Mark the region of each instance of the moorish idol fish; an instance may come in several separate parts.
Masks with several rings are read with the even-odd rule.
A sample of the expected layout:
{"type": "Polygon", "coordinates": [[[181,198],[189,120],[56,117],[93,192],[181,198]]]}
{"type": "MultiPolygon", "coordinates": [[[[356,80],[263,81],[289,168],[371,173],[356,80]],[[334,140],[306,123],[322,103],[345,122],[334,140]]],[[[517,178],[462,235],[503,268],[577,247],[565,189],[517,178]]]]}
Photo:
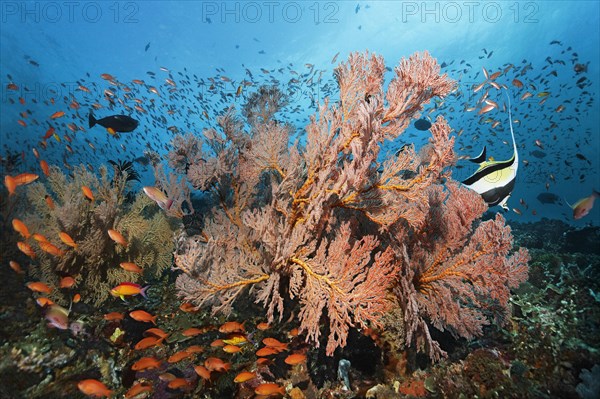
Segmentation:
{"type": "Polygon", "coordinates": [[[510,99],[507,93],[508,103],[508,112],[510,128],[513,145],[513,154],[511,158],[505,161],[486,161],[486,148],[485,145],[480,155],[469,160],[480,165],[473,175],[462,182],[465,185],[480,194],[484,200],[489,206],[500,205],[503,209],[508,210],[507,201],[514,187],[519,163],[517,148],[513,131],[510,99]]]}

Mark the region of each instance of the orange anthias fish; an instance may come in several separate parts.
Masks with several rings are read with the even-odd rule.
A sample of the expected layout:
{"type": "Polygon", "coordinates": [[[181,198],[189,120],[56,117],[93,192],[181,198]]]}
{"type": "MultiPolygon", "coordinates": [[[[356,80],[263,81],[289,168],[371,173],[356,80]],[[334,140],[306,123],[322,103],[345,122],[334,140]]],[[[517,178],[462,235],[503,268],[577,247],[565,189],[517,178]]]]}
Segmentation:
{"type": "Polygon", "coordinates": [[[589,213],[593,207],[595,199],[600,197],[600,192],[593,190],[591,195],[587,197],[583,198],[579,200],[573,205],[569,205],[573,210],[573,219],[578,220],[589,214],[589,213]]]}
{"type": "Polygon", "coordinates": [[[154,316],[147,312],[143,310],[134,310],[136,311],[131,311],[129,314],[134,320],[142,322],[152,322],[155,326],[156,324],[156,317],[158,316],[154,316]]]}
{"type": "Polygon", "coordinates": [[[117,312],[112,312],[105,314],[103,317],[104,319],[109,321],[122,320],[124,319],[124,317],[123,313],[117,312]]]}
{"type": "Polygon", "coordinates": [[[11,268],[14,271],[18,274],[24,274],[24,272],[18,262],[12,260],[8,262],[11,268]]]}
{"type": "Polygon", "coordinates": [[[79,382],[78,385],[79,390],[86,395],[98,398],[104,397],[108,397],[112,395],[113,391],[109,390],[103,383],[97,380],[93,379],[87,379],[79,382]]]}
{"type": "Polygon", "coordinates": [[[118,244],[119,244],[125,247],[129,244],[128,243],[121,233],[116,230],[112,229],[110,229],[107,231],[110,238],[118,244]]]}
{"type": "Polygon", "coordinates": [[[50,174],[49,166],[48,163],[44,160],[40,160],[40,167],[42,170],[45,176],[49,176],[50,174]]]}
{"type": "Polygon", "coordinates": [[[154,336],[149,336],[151,337],[146,337],[142,339],[135,345],[135,349],[137,350],[141,350],[156,346],[162,343],[162,338],[154,336]]]}
{"type": "Polygon", "coordinates": [[[120,265],[121,268],[127,271],[133,272],[136,273],[142,273],[143,271],[143,269],[138,266],[134,263],[130,262],[121,262],[120,265]]]}
{"type": "Polygon", "coordinates": [[[45,196],[45,201],[50,209],[50,210],[54,210],[55,206],[54,202],[50,196],[48,195],[45,196]]]}
{"type": "Polygon", "coordinates": [[[6,175],[4,179],[4,183],[7,188],[8,192],[9,192],[9,196],[14,194],[17,186],[17,182],[15,181],[14,177],[7,175],[6,175]]]}
{"type": "Polygon", "coordinates": [[[40,241],[39,244],[40,248],[45,252],[54,256],[60,257],[64,255],[66,253],[59,248],[49,242],[45,241],[40,241]]]}
{"type": "Polygon", "coordinates": [[[192,304],[188,302],[185,302],[180,305],[179,309],[183,311],[183,312],[192,313],[197,313],[199,310],[192,304]]]}
{"type": "Polygon", "coordinates": [[[15,182],[18,186],[23,185],[25,185],[31,183],[39,178],[40,177],[36,174],[30,173],[23,173],[14,177],[15,182]]]}
{"type": "Polygon", "coordinates": [[[165,339],[170,335],[161,329],[156,327],[152,327],[154,328],[150,328],[142,333],[146,336],[149,335],[153,335],[161,339],[165,339]]]}
{"type": "Polygon", "coordinates": [[[77,248],[77,244],[74,241],[68,234],[64,232],[60,232],[59,235],[60,238],[63,243],[74,248],[77,248]]]}
{"type": "Polygon", "coordinates": [[[59,287],[62,288],[70,288],[74,286],[76,282],[73,277],[69,276],[65,276],[60,280],[59,287]]]}
{"type": "Polygon", "coordinates": [[[12,223],[13,229],[26,239],[28,239],[31,235],[26,225],[20,220],[16,218],[12,220],[12,223]]]}
{"type": "Polygon", "coordinates": [[[280,353],[281,351],[276,348],[270,347],[265,347],[258,349],[255,354],[259,357],[263,357],[270,356],[280,353]]]}
{"type": "Polygon", "coordinates": [[[241,351],[241,348],[238,346],[230,344],[228,344],[224,346],[223,345],[222,349],[224,352],[229,353],[236,353],[241,351]]]}
{"type": "Polygon", "coordinates": [[[145,298],[147,298],[146,294],[146,290],[147,290],[149,286],[143,288],[138,284],[133,283],[129,282],[124,282],[113,288],[110,292],[113,296],[117,296],[124,300],[126,296],[132,296],[140,294],[145,298]]]}
{"type": "Polygon", "coordinates": [[[204,330],[199,328],[192,327],[182,331],[181,335],[188,337],[192,337],[197,335],[202,334],[205,332],[204,330]]]}
{"type": "Polygon", "coordinates": [[[63,111],[58,111],[54,113],[49,117],[52,119],[56,119],[64,116],[65,114],[65,112],[63,111]]]}
{"type": "Polygon", "coordinates": [[[230,369],[231,365],[230,363],[226,363],[221,359],[213,357],[208,357],[205,361],[204,366],[205,366],[207,370],[214,371],[227,371],[230,369]]]}
{"type": "Polygon", "coordinates": [[[38,297],[36,300],[36,301],[40,307],[44,307],[49,306],[54,304],[54,302],[48,298],[46,297],[38,297]]]}
{"type": "Polygon", "coordinates": [[[34,251],[29,244],[19,241],[17,244],[18,249],[26,255],[31,258],[34,259],[36,258],[36,255],[34,251]]]}
{"type": "Polygon", "coordinates": [[[125,393],[125,397],[126,399],[130,399],[136,397],[142,393],[148,392],[152,392],[153,391],[153,387],[150,383],[146,382],[139,382],[134,385],[125,393]]]}
{"type": "Polygon", "coordinates": [[[202,346],[198,345],[192,345],[187,348],[186,351],[187,352],[191,354],[198,353],[202,353],[204,350],[202,346]]]}
{"type": "Polygon", "coordinates": [[[210,380],[210,374],[211,372],[205,367],[201,365],[194,366],[195,373],[196,372],[202,379],[206,380],[210,380]]]}
{"type": "Polygon", "coordinates": [[[42,282],[31,282],[27,284],[27,287],[31,290],[35,292],[46,293],[48,294],[52,292],[52,288],[49,287],[46,283],[42,282]]]}
{"type": "Polygon", "coordinates": [[[153,357],[142,357],[137,361],[133,364],[131,368],[136,371],[143,370],[158,368],[160,367],[161,363],[161,361],[153,357]]]}
{"type": "Polygon", "coordinates": [[[44,236],[38,233],[34,233],[32,236],[33,239],[38,242],[48,242],[47,238],[44,236]]]}
{"type": "Polygon", "coordinates": [[[274,338],[268,337],[262,340],[263,344],[270,348],[273,348],[281,352],[287,350],[287,348],[288,344],[284,343],[281,342],[274,338]]]}
{"type": "Polygon", "coordinates": [[[286,357],[286,358],[284,362],[289,365],[294,365],[305,362],[306,360],[306,355],[299,353],[295,353],[286,357]]]}
{"type": "Polygon", "coordinates": [[[170,356],[167,360],[168,363],[176,363],[193,355],[185,350],[181,351],[177,352],[170,356]]]}
{"type": "Polygon", "coordinates": [[[257,324],[256,328],[259,330],[264,331],[268,330],[270,327],[269,323],[265,322],[260,322],[262,323],[257,324]]]}
{"type": "Polygon", "coordinates": [[[285,388],[277,384],[273,383],[265,383],[258,385],[255,389],[255,393],[259,395],[263,395],[267,396],[274,395],[278,394],[284,396],[286,392],[285,393],[285,388]]]}
{"type": "Polygon", "coordinates": [[[220,326],[219,331],[219,332],[223,333],[244,332],[245,332],[244,323],[234,322],[236,321],[230,321],[232,322],[227,322],[220,326]]]}
{"type": "Polygon", "coordinates": [[[55,129],[52,127],[50,127],[46,132],[44,136],[43,137],[44,140],[50,138],[55,133],[55,129]]]}
{"type": "Polygon", "coordinates": [[[168,383],[168,388],[173,389],[178,389],[183,388],[188,390],[192,383],[184,378],[180,377],[172,380],[168,383]]]}
{"type": "Polygon", "coordinates": [[[242,383],[250,380],[255,378],[257,373],[253,372],[242,371],[234,378],[234,382],[237,383],[242,383]]]}
{"type": "Polygon", "coordinates": [[[92,192],[90,188],[86,186],[82,186],[81,188],[84,195],[87,198],[91,201],[93,202],[94,201],[94,197],[92,192]]]}

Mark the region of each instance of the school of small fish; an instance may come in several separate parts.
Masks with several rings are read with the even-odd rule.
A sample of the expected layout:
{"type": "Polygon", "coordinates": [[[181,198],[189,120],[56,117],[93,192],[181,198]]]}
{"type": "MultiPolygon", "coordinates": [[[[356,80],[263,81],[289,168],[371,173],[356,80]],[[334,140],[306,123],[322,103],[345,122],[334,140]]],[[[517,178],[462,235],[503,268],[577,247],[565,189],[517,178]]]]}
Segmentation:
{"type": "MultiPolygon", "coordinates": [[[[243,75],[234,77],[228,76],[223,68],[217,67],[213,77],[200,77],[186,69],[177,72],[163,66],[156,71],[147,71],[146,76],[125,81],[110,73],[102,73],[98,78],[88,75],[78,80],[76,88],[70,91],[49,90],[57,96],[42,101],[24,96],[30,89],[8,76],[8,102],[18,110],[14,132],[7,132],[12,139],[3,144],[6,155],[0,159],[5,162],[12,153],[20,153],[22,164],[36,175],[48,176],[49,165],[58,165],[67,170],[80,163],[84,164],[92,171],[99,165],[116,156],[132,159],[148,173],[149,160],[141,153],[148,149],[159,153],[170,150],[169,141],[175,133],[198,132],[214,124],[216,117],[232,104],[242,105],[251,91],[263,84],[276,85],[293,100],[282,113],[282,119],[298,129],[299,138],[309,115],[325,97],[336,98],[335,85],[329,67],[318,68],[315,64],[305,63],[300,66],[281,62],[279,67],[250,68],[242,64],[243,75]],[[128,138],[127,146],[120,140],[111,140],[86,126],[92,110],[104,119],[110,136],[120,134],[108,124],[118,113],[130,115],[139,126],[133,133],[124,133],[128,138]],[[20,133],[18,129],[39,130],[39,137],[33,142],[20,133]]],[[[461,160],[484,145],[490,147],[509,144],[505,137],[506,127],[502,117],[506,104],[494,98],[498,89],[507,88],[515,100],[513,105],[514,125],[524,139],[519,144],[522,165],[527,169],[521,173],[518,184],[537,194],[561,183],[566,186],[581,185],[596,177],[597,166],[592,163],[593,155],[589,152],[595,132],[588,128],[581,132],[581,120],[592,111],[597,96],[591,90],[592,82],[587,73],[589,62],[581,59],[574,49],[555,39],[548,44],[551,54],[542,63],[526,60],[494,66],[494,52],[483,48],[477,60],[441,61],[442,70],[461,83],[456,91],[442,102],[438,102],[424,111],[424,115],[443,114],[456,131],[461,160]]],[[[517,214],[528,210],[542,218],[543,212],[536,211],[533,197],[514,205],[517,214]]],[[[5,175],[4,183],[10,194],[27,182],[12,175],[5,175]]],[[[171,205],[164,194],[143,190],[165,210],[171,205]]],[[[417,142],[423,138],[418,131],[409,130],[402,140],[417,142]]],[[[93,201],[93,192],[82,187],[87,198],[93,201]]],[[[331,65],[337,62],[339,52],[331,59],[331,65]]],[[[457,172],[466,166],[460,163],[456,166],[457,172]]],[[[571,219],[566,208],[563,213],[566,218],[571,219]]],[[[400,148],[404,143],[400,142],[391,144],[400,148]]]]}

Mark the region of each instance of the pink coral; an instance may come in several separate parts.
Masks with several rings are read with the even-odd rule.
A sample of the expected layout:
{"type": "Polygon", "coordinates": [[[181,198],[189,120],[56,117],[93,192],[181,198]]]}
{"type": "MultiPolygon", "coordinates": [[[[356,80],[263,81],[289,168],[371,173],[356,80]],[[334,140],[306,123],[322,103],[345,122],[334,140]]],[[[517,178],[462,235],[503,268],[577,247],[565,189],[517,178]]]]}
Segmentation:
{"type": "Polygon", "coordinates": [[[476,223],[487,207],[478,194],[450,180],[445,184],[446,192],[439,186],[430,188],[431,217],[427,219],[427,223],[414,235],[414,239],[405,244],[403,270],[400,284],[394,289],[404,308],[407,324],[407,342],[415,342],[419,348],[427,351],[432,359],[437,359],[445,353],[431,340],[426,321],[441,331],[448,329],[453,335],[469,339],[482,334],[482,327],[489,323],[484,313],[494,304],[504,314],[508,313],[509,288],[514,288],[527,279],[528,253],[524,248],[509,256],[512,245],[512,235],[502,216],[498,213],[495,219],[476,223]]]}
{"type": "MultiPolygon", "coordinates": [[[[380,164],[377,159],[384,141],[398,137],[431,99],[448,95],[455,86],[428,53],[416,54],[400,63],[386,92],[383,85],[385,68],[382,57],[355,53],[335,70],[341,97],[335,105],[326,100],[306,128],[307,146],[289,145],[290,128],[266,117],[251,118],[249,134],[232,109],[218,119],[220,129],[205,130],[203,141],[212,152],[187,168],[187,180],[196,188],[211,194],[213,210],[205,219],[203,233],[195,237],[181,236],[175,265],[184,272],[176,281],[180,293],[186,300],[227,313],[236,299],[248,292],[265,307],[268,321],[283,317],[286,296],[299,308],[300,330],[306,333],[306,339],[319,345],[323,321],[327,332],[327,355],[344,346],[350,327],[380,326],[380,316],[392,306],[389,293],[393,285],[405,309],[409,341],[424,339],[433,348],[436,344],[430,339],[427,320],[438,327],[453,326],[459,335],[478,333],[478,323],[467,324],[462,331],[459,323],[480,315],[475,311],[452,317],[449,312],[463,309],[446,296],[449,292],[465,293],[464,301],[480,307],[486,299],[505,300],[509,286],[523,279],[506,280],[504,268],[522,269],[520,261],[506,261],[511,239],[501,219],[483,224],[471,235],[474,220],[483,212],[482,202],[476,195],[468,196],[451,182],[447,169],[455,160],[449,126],[441,116],[432,126],[430,143],[420,155],[411,148],[380,164]],[[429,229],[445,233],[459,227],[461,234],[446,248],[429,229]],[[449,200],[441,182],[448,179],[449,200]],[[432,250],[433,258],[416,244],[432,250]],[[432,224],[430,217],[440,218],[439,224],[432,224]],[[502,234],[495,242],[489,235],[502,234]],[[467,215],[458,214],[465,207],[467,215]],[[440,305],[440,315],[433,312],[440,305]],[[473,283],[476,289],[466,289],[473,283]]],[[[185,151],[176,151],[172,159],[179,160],[185,151]]],[[[272,101],[265,116],[275,114],[272,101]]]]}

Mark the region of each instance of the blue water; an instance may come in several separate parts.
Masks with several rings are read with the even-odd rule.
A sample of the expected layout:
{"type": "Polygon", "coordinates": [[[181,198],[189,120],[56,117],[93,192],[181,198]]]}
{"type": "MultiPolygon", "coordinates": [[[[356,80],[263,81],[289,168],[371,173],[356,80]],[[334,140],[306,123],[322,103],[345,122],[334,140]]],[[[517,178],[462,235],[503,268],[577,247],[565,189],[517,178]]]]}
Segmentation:
{"type": "MultiPolygon", "coordinates": [[[[368,50],[383,55],[390,69],[414,52],[426,50],[447,66],[442,70],[459,82],[457,92],[431,111],[430,117],[444,115],[459,135],[455,148],[459,155],[476,156],[486,144],[488,156],[507,160],[512,150],[505,112],[485,114],[504,123],[495,130],[476,113],[464,110],[475,105],[480,93],[473,93],[473,86],[483,81],[482,66],[491,74],[514,65],[496,81],[509,87],[513,101],[513,113],[520,158],[529,162],[528,167],[521,163],[516,186],[508,206],[519,209],[523,215],[507,212],[508,219],[530,221],[545,217],[565,220],[580,225],[600,225],[600,203],[585,218],[573,222],[570,204],[600,188],[600,106],[598,102],[600,66],[600,7],[597,1],[441,2],[403,1],[341,2],[189,2],[136,1],[120,2],[2,2],[1,6],[1,64],[0,156],[10,151],[25,155],[20,171],[37,170],[33,147],[52,165],[88,163],[95,167],[112,159],[135,159],[149,146],[164,154],[173,135],[167,128],[173,125],[183,132],[197,132],[214,124],[216,115],[233,103],[239,109],[248,93],[263,83],[278,83],[290,96],[290,102],[280,117],[296,125],[298,138],[319,101],[337,95],[332,69],[351,52],[368,50]],[[105,89],[115,90],[118,97],[125,93],[99,76],[106,72],[131,88],[147,112],[131,114],[141,122],[136,132],[112,138],[103,128],[87,129],[87,116],[92,103],[97,102],[106,107],[95,112],[98,117],[124,112],[119,104],[109,111],[103,93],[105,89]],[[56,128],[62,142],[50,138],[45,151],[38,144],[50,124],[56,128]],[[542,204],[536,197],[546,191],[557,195],[560,204],[542,204]],[[160,97],[130,82],[137,78],[160,91],[160,97]],[[518,90],[511,82],[515,77],[534,86],[518,90]],[[69,122],[86,128],[74,135],[66,127],[69,122]],[[49,118],[55,111],[65,111],[68,115],[53,122],[49,118]],[[73,155],[66,150],[65,133],[72,138],[73,155]],[[575,73],[574,63],[587,64],[587,72],[575,73]],[[244,79],[253,83],[236,96],[236,91],[244,79]],[[177,84],[177,90],[169,94],[168,76],[177,84]],[[77,112],[68,107],[74,98],[81,106],[77,112]],[[534,96],[524,101],[518,99],[527,89],[534,96]],[[537,93],[551,92],[542,105],[537,93]],[[89,94],[77,89],[80,84],[90,89],[89,94]],[[17,91],[7,88],[10,82],[17,84],[17,91]],[[20,118],[28,124],[25,128],[17,123],[20,118]],[[561,113],[555,110],[562,104],[565,108],[561,113]],[[18,115],[26,110],[27,119],[18,115]],[[210,90],[212,77],[216,88],[210,90]],[[172,116],[167,110],[179,110],[172,116]],[[534,145],[538,139],[544,148],[534,145]]],[[[406,142],[424,143],[428,135],[411,127],[385,149],[391,154],[406,142]]],[[[475,166],[462,159],[452,173],[459,181],[473,172],[475,166]]],[[[494,94],[496,101],[505,101],[499,92],[494,94]]],[[[150,171],[139,170],[151,182],[150,171]]]]}

